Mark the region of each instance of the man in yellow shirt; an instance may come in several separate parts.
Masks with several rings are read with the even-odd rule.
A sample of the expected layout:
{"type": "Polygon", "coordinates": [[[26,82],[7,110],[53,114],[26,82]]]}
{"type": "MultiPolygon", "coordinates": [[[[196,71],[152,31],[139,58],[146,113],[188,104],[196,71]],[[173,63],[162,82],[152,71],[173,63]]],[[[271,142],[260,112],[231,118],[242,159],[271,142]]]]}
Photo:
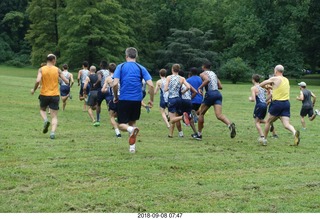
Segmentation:
{"type": "Polygon", "coordinates": [[[56,62],[56,56],[53,54],[49,54],[47,57],[47,63],[39,69],[36,81],[33,89],[31,89],[32,96],[37,89],[40,83],[42,84],[39,97],[40,103],[40,114],[43,120],[44,120],[44,124],[43,133],[47,133],[50,125],[50,122],[48,121],[46,109],[49,107],[51,116],[51,121],[52,126],[50,136],[51,140],[55,138],[55,131],[57,127],[58,122],[58,118],[57,116],[59,108],[60,93],[59,90],[59,76],[65,83],[69,84],[69,80],[63,75],[61,70],[55,66],[56,62]]]}
{"type": "Polygon", "coordinates": [[[284,67],[281,65],[277,65],[274,69],[274,76],[260,83],[260,86],[263,87],[269,84],[272,85],[273,92],[272,95],[272,101],[269,108],[268,114],[268,118],[266,121],[264,133],[265,135],[264,144],[266,146],[268,133],[270,129],[271,124],[279,118],[285,128],[291,132],[294,136],[294,144],[295,146],[299,145],[300,139],[300,132],[295,130],[295,129],[290,123],[290,87],[289,80],[283,76],[284,71],[284,67]]]}

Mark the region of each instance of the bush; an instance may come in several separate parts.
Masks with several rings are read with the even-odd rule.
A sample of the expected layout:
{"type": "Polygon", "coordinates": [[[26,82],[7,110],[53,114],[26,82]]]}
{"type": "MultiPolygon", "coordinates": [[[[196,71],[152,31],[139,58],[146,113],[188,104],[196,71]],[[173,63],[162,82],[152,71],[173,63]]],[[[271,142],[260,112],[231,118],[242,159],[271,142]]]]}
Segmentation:
{"type": "Polygon", "coordinates": [[[225,78],[232,81],[233,84],[235,84],[239,81],[245,81],[249,78],[247,77],[251,77],[253,70],[239,57],[238,57],[228,60],[224,65],[223,64],[220,70],[224,78],[225,78]]]}

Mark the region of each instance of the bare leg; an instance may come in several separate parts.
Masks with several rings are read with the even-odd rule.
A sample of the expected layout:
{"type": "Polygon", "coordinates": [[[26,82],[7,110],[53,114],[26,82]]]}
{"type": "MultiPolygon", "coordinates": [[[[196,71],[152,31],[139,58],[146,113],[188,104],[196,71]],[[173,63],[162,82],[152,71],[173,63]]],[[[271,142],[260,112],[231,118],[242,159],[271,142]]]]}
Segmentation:
{"type": "Polygon", "coordinates": [[[214,109],[215,113],[217,119],[221,121],[227,125],[230,125],[231,123],[228,118],[224,115],[222,113],[222,106],[220,105],[216,105],[218,104],[214,105],[214,109]]]}
{"type": "Polygon", "coordinates": [[[207,111],[210,107],[204,104],[202,104],[200,108],[200,111],[198,119],[198,135],[200,132],[201,134],[204,127],[204,116],[207,111]]]}
{"type": "Polygon", "coordinates": [[[51,133],[55,133],[58,123],[58,116],[57,118],[58,114],[58,110],[55,110],[51,109],[51,126],[52,124],[51,129],[51,133]]]}

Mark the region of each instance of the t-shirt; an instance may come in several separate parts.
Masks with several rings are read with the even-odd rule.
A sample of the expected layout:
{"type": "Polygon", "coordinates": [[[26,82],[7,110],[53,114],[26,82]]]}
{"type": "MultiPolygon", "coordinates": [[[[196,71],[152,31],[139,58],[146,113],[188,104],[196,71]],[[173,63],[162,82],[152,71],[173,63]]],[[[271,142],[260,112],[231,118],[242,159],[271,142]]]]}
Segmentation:
{"type": "MultiPolygon", "coordinates": [[[[188,78],[187,81],[193,88],[195,88],[196,91],[198,91],[198,89],[201,85],[202,84],[202,80],[200,76],[192,76],[188,78]]],[[[195,104],[201,104],[202,102],[203,97],[202,96],[200,93],[197,93],[195,97],[192,99],[192,103],[195,104]]]]}
{"type": "Polygon", "coordinates": [[[113,78],[117,78],[119,79],[120,89],[120,93],[119,100],[141,101],[143,99],[142,84],[142,79],[146,80],[144,81],[152,80],[152,78],[150,74],[146,69],[146,68],[139,64],[135,62],[125,62],[117,66],[116,70],[115,70],[113,78]]]}

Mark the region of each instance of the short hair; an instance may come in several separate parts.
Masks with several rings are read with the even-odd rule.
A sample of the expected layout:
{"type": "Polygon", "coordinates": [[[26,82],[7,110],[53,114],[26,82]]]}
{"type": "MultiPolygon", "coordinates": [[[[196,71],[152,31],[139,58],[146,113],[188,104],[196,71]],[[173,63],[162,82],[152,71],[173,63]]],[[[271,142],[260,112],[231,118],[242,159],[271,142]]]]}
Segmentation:
{"type": "Polygon", "coordinates": [[[68,65],[67,64],[63,64],[62,68],[65,70],[69,69],[68,68],[68,65]]]}
{"type": "Polygon", "coordinates": [[[255,82],[259,83],[260,81],[260,77],[261,79],[260,75],[256,74],[254,74],[253,76],[252,74],[252,78],[255,82]]]}
{"type": "Polygon", "coordinates": [[[108,66],[108,65],[107,61],[103,60],[100,62],[100,66],[102,69],[106,69],[108,66]]]}
{"type": "Polygon", "coordinates": [[[210,69],[211,68],[211,64],[208,60],[207,62],[203,63],[203,67],[207,69],[210,69]]]}
{"type": "Polygon", "coordinates": [[[82,65],[85,67],[88,67],[89,65],[90,64],[86,61],[83,61],[82,65]]]}
{"type": "Polygon", "coordinates": [[[56,60],[56,56],[53,54],[48,54],[47,59],[47,61],[53,62],[52,61],[56,60]]]}
{"type": "Polygon", "coordinates": [[[179,74],[178,72],[179,76],[184,77],[185,76],[185,72],[183,70],[179,70],[179,74]]]}
{"type": "Polygon", "coordinates": [[[192,67],[190,70],[191,75],[198,75],[198,69],[196,67],[192,67]]]}
{"type": "Polygon", "coordinates": [[[110,63],[108,67],[108,68],[110,72],[114,72],[116,68],[116,64],[114,63],[110,63]]]}
{"type": "Polygon", "coordinates": [[[173,64],[172,69],[174,72],[179,73],[180,69],[180,65],[178,64],[173,64]]]}
{"type": "Polygon", "coordinates": [[[130,58],[134,59],[138,57],[138,52],[136,48],[132,47],[128,47],[125,52],[125,55],[130,58]]]}
{"type": "Polygon", "coordinates": [[[91,66],[90,67],[90,71],[93,72],[94,71],[95,72],[96,71],[96,67],[93,65],[91,66]]]}
{"type": "Polygon", "coordinates": [[[159,75],[163,77],[165,77],[167,72],[167,70],[163,68],[164,69],[160,69],[159,71],[159,75]]]}
{"type": "Polygon", "coordinates": [[[284,71],[284,67],[281,65],[277,65],[275,68],[276,71],[279,72],[283,73],[284,71]]]}

